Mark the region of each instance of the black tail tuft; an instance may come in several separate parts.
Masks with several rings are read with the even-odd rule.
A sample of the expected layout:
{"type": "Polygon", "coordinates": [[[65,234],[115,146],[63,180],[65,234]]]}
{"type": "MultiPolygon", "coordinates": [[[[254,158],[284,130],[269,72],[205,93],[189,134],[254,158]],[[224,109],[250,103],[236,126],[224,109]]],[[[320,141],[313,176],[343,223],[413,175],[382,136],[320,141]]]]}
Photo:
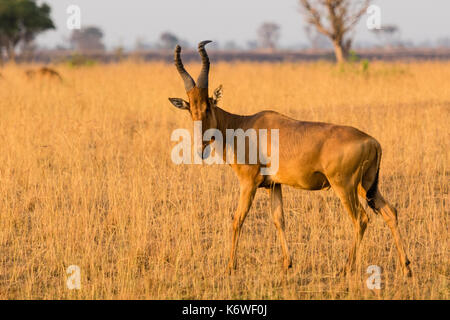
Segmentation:
{"type": "Polygon", "coordinates": [[[367,200],[369,207],[373,209],[375,212],[379,212],[378,211],[375,206],[375,198],[378,187],[379,175],[379,167],[378,169],[375,178],[375,179],[372,185],[368,191],[366,195],[367,200]]]}

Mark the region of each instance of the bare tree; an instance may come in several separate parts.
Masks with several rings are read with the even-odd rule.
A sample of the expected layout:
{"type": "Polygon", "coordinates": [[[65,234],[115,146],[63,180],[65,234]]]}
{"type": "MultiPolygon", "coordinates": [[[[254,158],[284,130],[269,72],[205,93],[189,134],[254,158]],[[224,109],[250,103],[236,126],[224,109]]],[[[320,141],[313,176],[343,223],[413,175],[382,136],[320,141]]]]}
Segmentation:
{"type": "Polygon", "coordinates": [[[337,62],[341,63],[345,61],[352,44],[352,40],[347,34],[352,30],[359,20],[361,16],[365,13],[371,0],[299,0],[302,10],[306,17],[308,23],[315,26],[318,31],[326,36],[332,41],[337,62]]]}
{"type": "Polygon", "coordinates": [[[280,26],[277,24],[269,22],[265,22],[259,27],[258,31],[258,35],[260,46],[263,48],[267,48],[271,50],[275,50],[280,34],[280,26]]]}
{"type": "Polygon", "coordinates": [[[331,43],[329,42],[327,37],[321,33],[317,31],[317,29],[310,25],[308,25],[304,27],[304,29],[305,33],[310,43],[313,50],[322,49],[328,49],[332,48],[331,43]]]}

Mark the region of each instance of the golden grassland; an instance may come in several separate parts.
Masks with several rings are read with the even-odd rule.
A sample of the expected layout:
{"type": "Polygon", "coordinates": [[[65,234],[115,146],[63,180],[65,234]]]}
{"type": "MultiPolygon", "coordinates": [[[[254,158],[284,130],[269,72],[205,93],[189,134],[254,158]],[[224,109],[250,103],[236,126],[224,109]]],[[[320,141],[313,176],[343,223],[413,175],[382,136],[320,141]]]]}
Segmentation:
{"type": "MultiPolygon", "coordinates": [[[[182,84],[173,66],[161,63],[124,63],[74,68],[56,66],[65,82],[46,79],[27,80],[23,73],[28,66],[7,66],[1,69],[0,92],[0,299],[366,299],[449,299],[449,184],[450,62],[398,63],[372,63],[366,73],[357,66],[346,66],[342,70],[328,63],[290,64],[216,63],[211,70],[211,87],[224,84],[224,97],[220,106],[233,113],[248,114],[270,108],[298,119],[352,125],[374,136],[383,146],[380,182],[381,191],[398,210],[400,227],[412,265],[413,279],[402,278],[392,235],[381,217],[368,210],[370,221],[361,249],[361,264],[354,276],[341,278],[333,276],[345,263],[352,238],[352,225],[338,198],[331,190],[310,192],[283,187],[287,234],[294,266],[287,274],[282,271],[281,251],[269,211],[267,193],[260,190],[244,225],[238,252],[238,270],[231,276],[225,273],[230,249],[231,215],[237,204],[239,184],[228,166],[175,165],[171,161],[171,132],[177,128],[192,128],[188,113],[173,108],[167,100],[169,96],[186,98],[182,84]],[[383,269],[381,290],[369,290],[366,285],[368,265],[380,265],[383,269]],[[70,264],[81,267],[81,290],[68,290],[66,269],[70,264]]],[[[194,76],[200,70],[199,63],[186,66],[194,76]]]]}

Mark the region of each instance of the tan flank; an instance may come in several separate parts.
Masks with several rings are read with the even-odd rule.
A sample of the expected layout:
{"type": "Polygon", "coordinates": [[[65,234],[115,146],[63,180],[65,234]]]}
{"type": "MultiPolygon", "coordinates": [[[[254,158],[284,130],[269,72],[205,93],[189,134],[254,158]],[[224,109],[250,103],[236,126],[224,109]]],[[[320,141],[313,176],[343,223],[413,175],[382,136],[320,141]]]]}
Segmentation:
{"type": "MultiPolygon", "coordinates": [[[[233,219],[232,244],[228,270],[236,269],[236,254],[241,228],[252,204],[257,188],[266,188],[270,193],[272,217],[280,239],[284,260],[284,266],[287,270],[292,265],[285,232],[281,184],[307,190],[321,190],[331,188],[335,191],[353,221],[353,234],[354,240],[350,250],[346,266],[342,271],[346,273],[354,270],[359,247],[368,223],[368,217],[363,207],[358,199],[358,195],[365,199],[369,205],[376,213],[380,213],[391,230],[396,246],[404,275],[411,276],[410,263],[405,252],[397,225],[397,211],[382,196],[378,187],[378,179],[382,153],[380,145],[374,138],[352,127],[319,122],[310,122],[298,121],[273,111],[263,111],[250,116],[243,116],[229,113],[217,106],[217,98],[221,96],[220,88],[211,99],[208,94],[209,59],[204,47],[209,41],[199,43],[199,53],[202,59],[202,69],[196,83],[185,70],[180,57],[181,47],[175,48],[175,64],[187,91],[188,101],[177,98],[169,98],[175,107],[189,111],[193,121],[201,121],[203,131],[216,127],[225,137],[226,129],[268,129],[279,129],[279,169],[275,174],[267,176],[260,175],[261,163],[253,164],[230,164],[238,177],[240,184],[240,194],[238,206],[233,219]]],[[[271,150],[269,138],[267,150],[271,150]]],[[[226,157],[225,143],[223,153],[226,157]]],[[[204,141],[202,148],[207,147],[204,141]]],[[[246,145],[247,154],[249,145],[246,145]]]]}

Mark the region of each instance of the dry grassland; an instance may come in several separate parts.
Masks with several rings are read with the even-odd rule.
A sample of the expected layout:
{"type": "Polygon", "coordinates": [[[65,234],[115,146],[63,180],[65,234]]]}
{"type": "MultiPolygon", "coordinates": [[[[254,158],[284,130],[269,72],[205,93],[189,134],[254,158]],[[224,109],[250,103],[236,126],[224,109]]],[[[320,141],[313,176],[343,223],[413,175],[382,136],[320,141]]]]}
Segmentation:
{"type": "MultiPolygon", "coordinates": [[[[173,66],[160,63],[144,64],[125,62],[121,64],[74,68],[55,66],[64,79],[63,83],[47,79],[26,80],[25,67],[7,66],[2,69],[0,83],[0,293],[2,299],[384,299],[449,299],[449,183],[450,63],[372,63],[367,74],[355,66],[340,70],[329,63],[289,64],[216,63],[211,67],[211,90],[222,83],[224,88],[223,108],[234,113],[249,114],[265,109],[273,109],[298,119],[331,122],[355,126],[375,137],[383,147],[380,182],[381,191],[399,211],[399,224],[412,265],[413,278],[405,281],[397,264],[398,258],[390,231],[381,217],[369,210],[370,222],[361,247],[362,262],[355,276],[341,279],[332,275],[345,264],[352,237],[352,226],[349,218],[333,191],[310,192],[283,187],[288,240],[293,257],[293,267],[287,274],[282,271],[281,249],[270,216],[266,191],[259,191],[244,226],[238,252],[238,271],[230,277],[225,272],[230,249],[231,215],[237,205],[238,183],[229,166],[174,165],[169,154],[176,143],[170,141],[170,133],[177,128],[191,128],[189,114],[171,107],[167,97],[185,97],[183,85],[173,66]],[[383,267],[383,289],[368,290],[366,269],[370,264],[383,267]],[[68,290],[66,269],[70,264],[81,267],[81,290],[68,290]]],[[[199,72],[200,64],[187,66],[194,76],[199,72]]]]}

